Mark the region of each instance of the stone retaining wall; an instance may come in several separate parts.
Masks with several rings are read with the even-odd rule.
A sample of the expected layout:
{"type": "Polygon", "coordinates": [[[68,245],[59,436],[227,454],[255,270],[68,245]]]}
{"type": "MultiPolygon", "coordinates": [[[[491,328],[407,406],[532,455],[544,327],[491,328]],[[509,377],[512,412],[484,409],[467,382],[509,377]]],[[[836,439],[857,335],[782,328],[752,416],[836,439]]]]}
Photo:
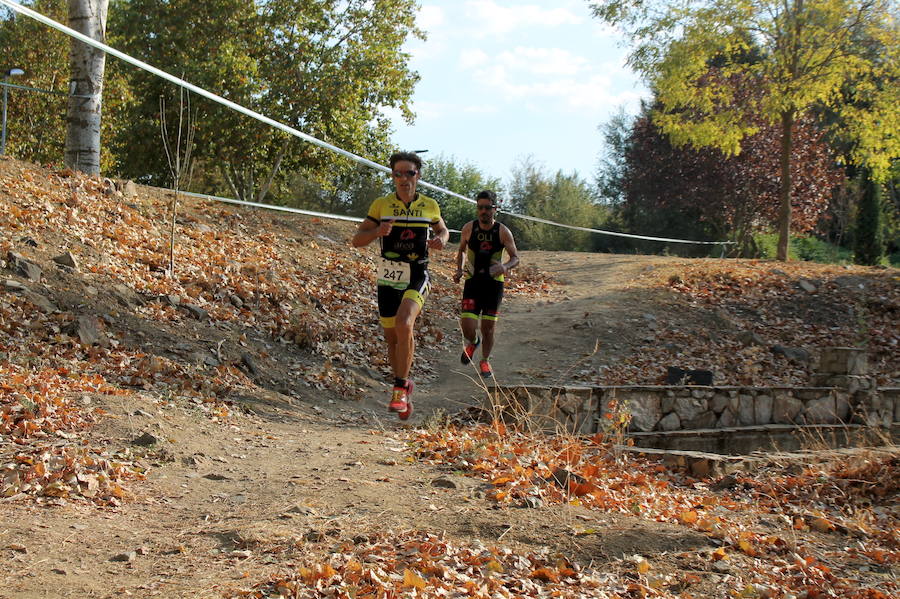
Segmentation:
{"type": "Polygon", "coordinates": [[[607,406],[614,402],[625,407],[632,415],[630,430],[642,432],[724,428],[773,424],[834,424],[864,421],[872,425],[890,425],[894,418],[893,401],[887,410],[887,398],[875,392],[852,394],[843,389],[830,387],[785,388],[710,387],[616,387],[598,389],[601,419],[607,406]]]}
{"type": "Polygon", "coordinates": [[[559,387],[520,385],[493,388],[490,401],[491,407],[506,416],[548,432],[566,431],[581,434],[588,434],[603,430],[611,406],[618,406],[630,413],[629,431],[637,432],[714,429],[775,424],[801,425],[854,423],[888,427],[895,421],[900,421],[900,389],[854,389],[831,387],[774,387],[770,388],[677,386],[559,387]]]}
{"type": "Polygon", "coordinates": [[[580,434],[590,434],[597,431],[597,423],[601,408],[599,402],[602,395],[594,387],[554,387],[534,385],[517,385],[515,386],[495,386],[490,388],[490,393],[485,408],[505,419],[530,426],[537,430],[554,433],[565,432],[580,434]]]}

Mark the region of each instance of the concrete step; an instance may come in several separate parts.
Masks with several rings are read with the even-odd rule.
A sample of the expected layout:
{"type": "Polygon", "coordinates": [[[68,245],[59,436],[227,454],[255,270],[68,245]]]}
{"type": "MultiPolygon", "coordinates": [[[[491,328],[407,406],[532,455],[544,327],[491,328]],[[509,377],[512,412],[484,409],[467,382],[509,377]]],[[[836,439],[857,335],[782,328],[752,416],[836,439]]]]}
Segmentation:
{"type": "Polygon", "coordinates": [[[785,451],[790,452],[807,449],[821,449],[866,446],[877,446],[895,443],[900,439],[900,423],[894,423],[892,427],[879,427],[875,428],[857,424],[828,424],[806,425],[773,424],[738,427],[667,431],[636,432],[625,434],[637,447],[667,450],[682,450],[727,455],[746,455],[758,451],[785,451]]]}
{"type": "Polygon", "coordinates": [[[774,465],[782,467],[797,466],[819,463],[837,458],[857,456],[863,457],[874,456],[900,457],[900,446],[859,447],[788,452],[758,452],[747,455],[727,455],[696,451],[674,450],[618,445],[616,450],[625,454],[637,455],[657,460],[672,470],[679,470],[698,478],[713,478],[738,472],[748,472],[761,467],[774,465]]]}

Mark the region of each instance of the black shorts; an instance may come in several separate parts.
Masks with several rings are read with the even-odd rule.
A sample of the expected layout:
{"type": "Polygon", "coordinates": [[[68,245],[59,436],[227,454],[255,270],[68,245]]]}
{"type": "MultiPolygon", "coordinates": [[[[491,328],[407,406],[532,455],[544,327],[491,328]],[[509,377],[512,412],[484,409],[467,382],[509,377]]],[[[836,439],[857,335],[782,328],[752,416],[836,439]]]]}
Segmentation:
{"type": "Polygon", "coordinates": [[[396,315],[403,299],[409,298],[416,302],[421,308],[424,304],[430,289],[430,277],[427,269],[415,269],[411,275],[409,284],[405,287],[400,288],[384,285],[377,285],[377,297],[380,320],[383,328],[394,328],[396,315]]]}
{"type": "Polygon", "coordinates": [[[477,319],[496,320],[499,314],[499,308],[503,297],[504,283],[493,278],[481,277],[473,277],[465,281],[461,309],[461,317],[477,319]]]}

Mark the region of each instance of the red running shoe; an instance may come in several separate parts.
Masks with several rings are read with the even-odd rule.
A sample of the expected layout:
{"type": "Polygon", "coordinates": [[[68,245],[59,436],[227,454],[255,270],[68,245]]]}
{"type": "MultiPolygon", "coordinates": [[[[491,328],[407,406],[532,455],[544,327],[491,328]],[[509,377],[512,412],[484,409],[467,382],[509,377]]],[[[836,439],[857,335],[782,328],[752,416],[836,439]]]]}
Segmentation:
{"type": "Polygon", "coordinates": [[[479,346],[481,342],[481,337],[476,337],[475,343],[468,344],[466,345],[462,354],[461,355],[460,360],[463,365],[467,365],[471,363],[472,356],[474,355],[475,351],[479,346]]]}
{"type": "Polygon", "coordinates": [[[487,360],[481,360],[479,366],[479,372],[483,378],[492,378],[493,374],[490,366],[487,360]]]}
{"type": "Polygon", "coordinates": [[[412,393],[414,388],[414,384],[412,380],[408,379],[407,383],[406,392],[406,409],[398,412],[398,419],[405,421],[412,415],[413,411],[413,406],[411,398],[412,393]]]}
{"type": "Polygon", "coordinates": [[[407,386],[394,386],[392,390],[392,395],[388,407],[389,411],[396,412],[401,412],[407,409],[408,397],[407,386]]]}

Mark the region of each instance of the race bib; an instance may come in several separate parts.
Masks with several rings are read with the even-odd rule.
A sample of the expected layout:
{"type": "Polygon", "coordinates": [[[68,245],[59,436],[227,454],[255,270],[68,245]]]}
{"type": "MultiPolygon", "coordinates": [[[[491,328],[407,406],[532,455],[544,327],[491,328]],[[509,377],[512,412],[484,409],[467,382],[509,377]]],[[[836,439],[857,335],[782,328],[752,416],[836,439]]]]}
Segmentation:
{"type": "Polygon", "coordinates": [[[405,289],[410,284],[410,264],[405,262],[394,261],[382,258],[377,265],[377,285],[389,286],[396,288],[405,289]]]}

